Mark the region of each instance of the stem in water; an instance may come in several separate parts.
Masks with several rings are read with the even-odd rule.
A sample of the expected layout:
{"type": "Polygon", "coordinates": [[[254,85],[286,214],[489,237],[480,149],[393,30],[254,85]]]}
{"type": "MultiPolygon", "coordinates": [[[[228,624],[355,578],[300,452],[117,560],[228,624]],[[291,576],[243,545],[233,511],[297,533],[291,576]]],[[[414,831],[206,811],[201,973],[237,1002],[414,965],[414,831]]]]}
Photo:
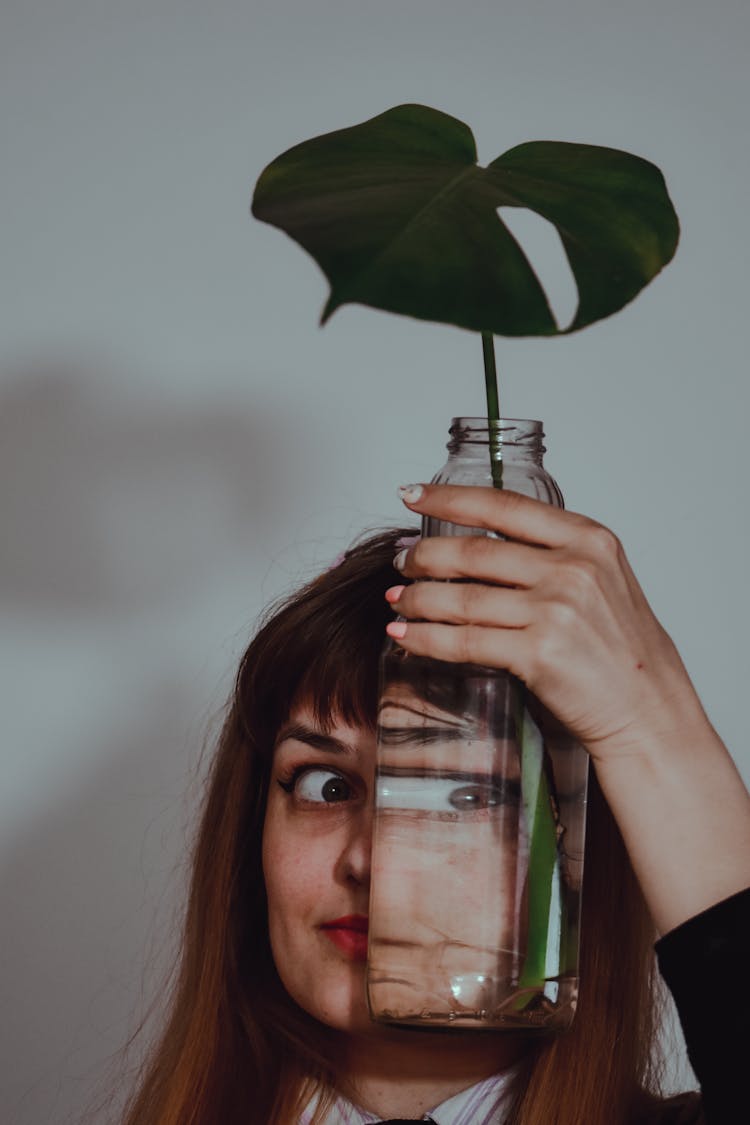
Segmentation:
{"type": "MultiPolygon", "coordinates": [[[[513,1005],[514,1010],[522,1010],[528,1002],[529,990],[533,1000],[543,988],[547,971],[549,935],[551,926],[552,890],[555,876],[560,877],[556,825],[545,766],[548,756],[543,737],[527,709],[525,684],[511,677],[508,705],[514,710],[521,765],[521,783],[529,842],[528,879],[527,898],[528,904],[526,953],[518,983],[520,992],[513,1005]]],[[[482,332],[485,375],[490,463],[493,487],[503,489],[503,471],[499,400],[493,333],[482,332]]],[[[551,964],[556,964],[555,951],[551,951],[551,964]]]]}

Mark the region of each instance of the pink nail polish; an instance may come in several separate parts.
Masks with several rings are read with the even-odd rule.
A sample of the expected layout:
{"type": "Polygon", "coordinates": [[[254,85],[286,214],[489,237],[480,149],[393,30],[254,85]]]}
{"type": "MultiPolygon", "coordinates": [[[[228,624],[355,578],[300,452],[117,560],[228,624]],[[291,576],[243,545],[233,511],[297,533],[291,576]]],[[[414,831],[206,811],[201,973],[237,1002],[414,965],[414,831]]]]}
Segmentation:
{"type": "Polygon", "coordinates": [[[407,629],[407,624],[403,621],[395,621],[390,623],[386,627],[386,633],[394,639],[401,639],[405,636],[407,629]]]}
{"type": "Polygon", "coordinates": [[[386,589],[385,596],[386,600],[391,604],[396,603],[400,598],[405,588],[405,585],[397,585],[386,589]]]}

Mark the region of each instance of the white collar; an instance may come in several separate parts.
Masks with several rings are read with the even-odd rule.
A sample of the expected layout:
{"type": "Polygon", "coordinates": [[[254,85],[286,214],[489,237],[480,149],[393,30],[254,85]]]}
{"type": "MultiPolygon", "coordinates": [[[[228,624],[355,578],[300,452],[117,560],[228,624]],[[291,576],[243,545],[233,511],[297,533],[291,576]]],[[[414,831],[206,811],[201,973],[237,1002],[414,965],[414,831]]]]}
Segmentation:
{"type": "MultiPolygon", "coordinates": [[[[506,1116],[508,1087],[514,1071],[510,1070],[491,1076],[452,1096],[424,1114],[421,1120],[432,1119],[436,1125],[502,1125],[506,1116]]],[[[383,1118],[357,1107],[340,1094],[324,1119],[324,1125],[374,1125],[383,1118]]],[[[309,1125],[319,1098],[315,1095],[300,1117],[299,1125],[309,1125]]]]}

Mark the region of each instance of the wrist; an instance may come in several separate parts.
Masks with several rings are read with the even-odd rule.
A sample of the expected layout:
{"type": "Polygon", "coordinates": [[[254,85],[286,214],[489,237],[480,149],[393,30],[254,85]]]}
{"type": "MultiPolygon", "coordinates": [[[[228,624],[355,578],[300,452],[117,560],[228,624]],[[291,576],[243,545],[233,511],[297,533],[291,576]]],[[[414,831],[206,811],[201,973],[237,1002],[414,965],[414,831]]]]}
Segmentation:
{"type": "Polygon", "coordinates": [[[585,747],[598,768],[621,759],[641,760],[646,765],[652,758],[655,765],[672,755],[681,756],[689,749],[694,752],[708,752],[712,749],[725,748],[711,724],[690,680],[685,674],[663,676],[660,684],[649,683],[633,705],[633,717],[625,724],[591,743],[586,743],[585,747]]]}

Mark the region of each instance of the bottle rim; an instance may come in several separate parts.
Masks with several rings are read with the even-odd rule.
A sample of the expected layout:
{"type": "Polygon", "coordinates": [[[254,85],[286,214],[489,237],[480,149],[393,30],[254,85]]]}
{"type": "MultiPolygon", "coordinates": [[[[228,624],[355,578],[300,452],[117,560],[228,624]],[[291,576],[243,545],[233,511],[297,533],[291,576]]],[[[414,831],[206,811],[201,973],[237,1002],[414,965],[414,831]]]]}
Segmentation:
{"type": "Polygon", "coordinates": [[[500,419],[490,421],[487,417],[475,416],[454,416],[451,421],[451,429],[457,426],[472,429],[489,429],[491,425],[504,426],[525,430],[531,433],[539,432],[543,427],[543,421],[534,419],[525,419],[501,417],[500,419]]]}
{"type": "Polygon", "coordinates": [[[546,448],[541,444],[545,436],[542,421],[534,419],[501,418],[497,420],[490,420],[485,417],[456,416],[452,419],[449,429],[450,440],[448,446],[449,450],[454,449],[463,444],[489,444],[492,435],[502,446],[522,446],[532,450],[536,448],[543,453],[546,448]]]}

